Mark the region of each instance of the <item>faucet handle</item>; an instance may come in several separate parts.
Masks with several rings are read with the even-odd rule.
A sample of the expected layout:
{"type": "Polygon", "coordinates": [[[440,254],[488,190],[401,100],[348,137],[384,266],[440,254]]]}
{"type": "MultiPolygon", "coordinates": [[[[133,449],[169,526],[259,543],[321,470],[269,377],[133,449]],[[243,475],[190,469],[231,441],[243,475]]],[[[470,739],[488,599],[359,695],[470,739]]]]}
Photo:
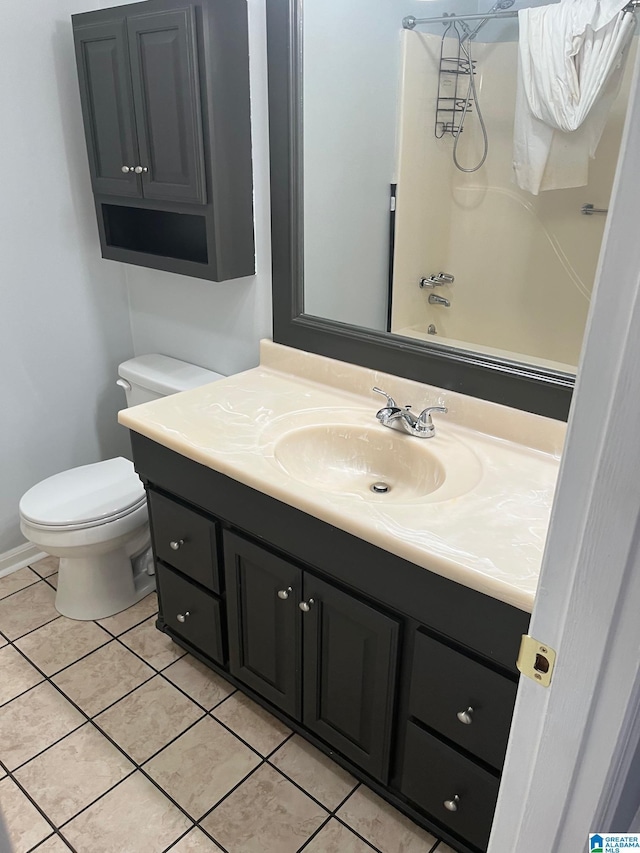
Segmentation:
{"type": "Polygon", "coordinates": [[[431,416],[432,412],[436,412],[447,413],[448,411],[447,407],[441,406],[432,406],[424,409],[418,417],[418,422],[422,427],[433,428],[433,422],[431,416]]]}
{"type": "Polygon", "coordinates": [[[394,399],[385,391],[377,387],[373,387],[373,391],[386,397],[387,403],[387,408],[398,408],[398,406],[394,399]]]}

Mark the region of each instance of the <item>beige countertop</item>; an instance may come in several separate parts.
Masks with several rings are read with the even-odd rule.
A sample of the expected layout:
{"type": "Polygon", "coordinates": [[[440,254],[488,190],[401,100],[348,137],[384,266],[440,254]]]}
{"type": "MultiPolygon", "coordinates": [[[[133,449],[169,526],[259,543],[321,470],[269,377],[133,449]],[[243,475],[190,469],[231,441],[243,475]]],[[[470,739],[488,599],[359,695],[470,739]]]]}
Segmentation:
{"type": "Polygon", "coordinates": [[[263,341],[260,367],[208,385],[121,411],[119,423],[181,454],[429,570],[526,611],[533,607],[566,424],[434,387],[263,341]],[[291,477],[277,456],[277,443],[300,428],[335,424],[361,431],[390,447],[434,456],[445,464],[446,477],[441,488],[423,497],[403,497],[401,491],[387,496],[326,489],[321,471],[316,485],[291,477]],[[447,405],[449,414],[436,416],[436,437],[424,440],[379,425],[374,416],[384,401],[370,390],[375,385],[383,388],[402,404],[411,402],[417,413],[426,405],[447,405]]]}

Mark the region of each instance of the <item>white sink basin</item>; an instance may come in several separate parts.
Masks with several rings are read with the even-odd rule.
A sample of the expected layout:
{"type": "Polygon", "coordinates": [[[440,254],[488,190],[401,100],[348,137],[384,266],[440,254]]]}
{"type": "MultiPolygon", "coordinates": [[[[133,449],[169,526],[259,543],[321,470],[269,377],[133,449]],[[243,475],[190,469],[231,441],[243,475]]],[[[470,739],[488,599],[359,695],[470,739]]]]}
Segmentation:
{"type": "Polygon", "coordinates": [[[375,424],[366,426],[353,423],[354,417],[351,412],[345,423],[319,423],[302,425],[284,432],[273,444],[273,460],[287,475],[314,489],[381,502],[430,502],[446,500],[469,491],[481,480],[482,468],[476,455],[461,442],[448,439],[443,435],[430,439],[421,439],[375,424]]]}

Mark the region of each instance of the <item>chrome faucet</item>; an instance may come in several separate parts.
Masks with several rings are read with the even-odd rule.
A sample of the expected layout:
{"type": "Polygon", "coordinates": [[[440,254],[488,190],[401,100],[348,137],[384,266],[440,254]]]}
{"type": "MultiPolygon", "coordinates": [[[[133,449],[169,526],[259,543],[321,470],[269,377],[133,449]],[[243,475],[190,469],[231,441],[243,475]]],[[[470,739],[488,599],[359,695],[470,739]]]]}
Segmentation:
{"type": "Polygon", "coordinates": [[[431,304],[435,304],[445,306],[443,307],[449,308],[451,303],[448,299],[437,294],[431,293],[428,298],[428,302],[431,304]]]}
{"type": "Polygon", "coordinates": [[[380,388],[374,387],[373,391],[382,395],[386,398],[386,405],[376,413],[376,417],[382,425],[393,428],[398,421],[407,433],[422,438],[432,438],[435,434],[435,426],[431,417],[431,412],[438,412],[447,413],[447,408],[442,406],[433,406],[425,408],[417,417],[411,410],[410,404],[400,408],[393,398],[380,388]]]}

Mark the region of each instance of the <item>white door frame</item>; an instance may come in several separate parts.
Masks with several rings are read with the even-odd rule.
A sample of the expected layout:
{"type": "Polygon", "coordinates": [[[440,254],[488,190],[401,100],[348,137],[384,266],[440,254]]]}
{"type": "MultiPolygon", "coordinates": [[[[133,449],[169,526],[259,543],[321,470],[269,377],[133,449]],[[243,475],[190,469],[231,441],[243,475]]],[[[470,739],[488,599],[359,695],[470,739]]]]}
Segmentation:
{"type": "Polygon", "coordinates": [[[489,853],[581,853],[587,850],[587,833],[637,831],[640,812],[640,554],[640,124],[639,54],[585,339],[530,633],[559,654],[549,689],[521,677],[489,853]],[[635,793],[628,785],[630,770],[636,786],[635,793]]]}

